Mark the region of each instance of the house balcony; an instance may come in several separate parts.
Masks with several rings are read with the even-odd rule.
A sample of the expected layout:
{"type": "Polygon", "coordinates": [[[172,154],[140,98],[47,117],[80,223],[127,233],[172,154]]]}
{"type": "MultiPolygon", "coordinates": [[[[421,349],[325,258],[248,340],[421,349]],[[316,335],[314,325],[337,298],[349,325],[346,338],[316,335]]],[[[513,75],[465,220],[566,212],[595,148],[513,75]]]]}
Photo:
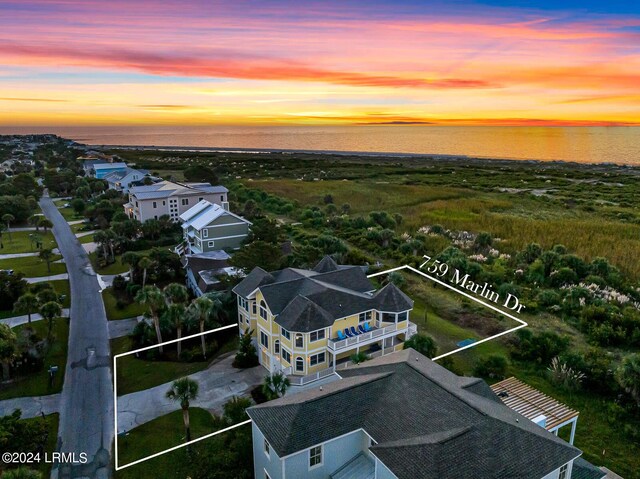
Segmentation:
{"type": "Polygon", "coordinates": [[[354,348],[362,347],[405,332],[407,339],[417,333],[417,327],[413,322],[408,322],[407,326],[399,328],[397,324],[393,324],[383,325],[380,321],[376,321],[376,326],[368,332],[344,339],[329,339],[327,347],[331,352],[336,353],[344,352],[354,348]]]}

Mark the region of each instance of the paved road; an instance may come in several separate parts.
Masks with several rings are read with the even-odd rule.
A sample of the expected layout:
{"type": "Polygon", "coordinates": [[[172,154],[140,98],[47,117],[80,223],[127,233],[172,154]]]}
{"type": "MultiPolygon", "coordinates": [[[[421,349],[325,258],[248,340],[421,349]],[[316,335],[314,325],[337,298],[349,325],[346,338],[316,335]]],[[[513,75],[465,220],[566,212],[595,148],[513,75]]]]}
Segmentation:
{"type": "Polygon", "coordinates": [[[58,450],[64,453],[87,453],[89,463],[82,465],[61,464],[52,471],[52,478],[109,478],[111,469],[111,448],[114,435],[113,418],[113,391],[110,362],[109,336],[105,311],[97,280],[84,249],[50,198],[44,195],[39,203],[45,215],[54,225],[53,232],[66,263],[69,276],[71,293],[71,314],[68,355],[64,385],[61,393],[58,450]]]}
{"type": "MultiPolygon", "coordinates": [[[[232,354],[215,363],[207,369],[190,375],[189,377],[199,382],[199,394],[197,399],[191,402],[191,406],[204,408],[216,413],[221,414],[224,403],[233,397],[249,394],[252,389],[263,382],[266,371],[262,366],[242,370],[231,367],[235,356],[232,354]]],[[[173,411],[180,409],[180,404],[166,398],[166,394],[173,381],[152,388],[118,397],[118,431],[126,431],[173,411]]]]}

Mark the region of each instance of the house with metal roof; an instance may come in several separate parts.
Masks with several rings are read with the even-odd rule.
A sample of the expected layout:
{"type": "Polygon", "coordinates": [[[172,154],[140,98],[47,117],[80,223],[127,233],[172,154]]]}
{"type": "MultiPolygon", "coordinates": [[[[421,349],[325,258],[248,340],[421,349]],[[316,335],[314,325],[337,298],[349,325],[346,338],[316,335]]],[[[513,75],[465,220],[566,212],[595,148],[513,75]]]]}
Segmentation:
{"type": "Polygon", "coordinates": [[[179,216],[183,232],[185,249],[186,252],[195,254],[221,250],[231,250],[238,249],[248,234],[251,222],[231,212],[219,205],[203,199],[179,216]]]}
{"type": "Polygon", "coordinates": [[[256,478],[363,479],[603,479],[605,473],[581,458],[580,450],[505,405],[482,379],[458,376],[412,349],[407,349],[339,371],[340,379],[318,387],[249,408],[247,412],[252,420],[254,474],[256,478]]]}
{"type": "Polygon", "coordinates": [[[111,162],[96,160],[98,161],[85,162],[85,171],[88,172],[88,176],[92,176],[98,179],[104,179],[108,175],[112,173],[117,172],[126,171],[127,167],[126,163],[122,162],[111,162]],[[87,164],[89,165],[87,170],[87,164]]]}
{"type": "Polygon", "coordinates": [[[113,189],[124,193],[128,193],[130,186],[137,183],[141,185],[144,178],[148,176],[149,172],[146,170],[139,170],[128,167],[124,170],[119,170],[108,174],[103,178],[108,184],[109,189],[113,189]]]}
{"type": "Polygon", "coordinates": [[[281,372],[288,375],[292,384],[301,385],[329,376],[349,363],[351,354],[362,353],[374,357],[401,350],[405,340],[417,332],[417,326],[410,321],[409,315],[414,302],[391,282],[377,291],[362,267],[340,265],[327,256],[311,270],[292,268],[271,272],[256,267],[232,290],[237,296],[240,334],[253,330],[260,363],[271,372],[281,372]]]}
{"type": "Polygon", "coordinates": [[[175,222],[179,221],[179,216],[203,200],[216,204],[228,210],[228,189],[223,186],[213,186],[209,183],[182,183],[167,181],[161,181],[152,185],[136,186],[129,188],[129,200],[124,206],[125,211],[128,216],[142,222],[153,218],[157,219],[161,216],[167,215],[175,222]]]}

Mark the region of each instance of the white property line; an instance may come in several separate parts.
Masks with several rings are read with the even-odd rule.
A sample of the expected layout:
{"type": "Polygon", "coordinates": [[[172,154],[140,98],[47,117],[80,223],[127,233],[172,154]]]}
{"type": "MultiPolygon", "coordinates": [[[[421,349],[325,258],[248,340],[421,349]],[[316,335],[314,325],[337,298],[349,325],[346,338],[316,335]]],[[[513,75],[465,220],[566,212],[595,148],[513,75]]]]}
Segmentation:
{"type": "Polygon", "coordinates": [[[368,275],[368,279],[374,277],[405,269],[412,271],[429,279],[489,308],[512,319],[520,324],[519,326],[478,341],[474,341],[473,343],[438,356],[431,359],[438,360],[445,357],[464,350],[469,349],[483,343],[513,332],[517,330],[528,326],[528,323],[510,314],[467,293],[456,288],[409,265],[404,265],[399,267],[368,275]]]}
{"type": "MultiPolygon", "coordinates": [[[[209,334],[237,327],[237,323],[215,329],[158,344],[145,347],[115,355],[113,359],[114,391],[114,416],[115,438],[115,470],[117,471],[146,461],[217,435],[245,425],[251,423],[251,419],[242,422],[212,433],[134,461],[121,466],[118,463],[118,440],[117,399],[117,359],[126,356],[168,345],[209,334]]],[[[454,291],[518,322],[519,326],[478,341],[433,358],[434,361],[494,339],[529,325],[526,322],[504,311],[417,269],[409,265],[405,265],[369,275],[368,279],[374,277],[405,269],[412,271],[454,291]]]]}
{"type": "Polygon", "coordinates": [[[121,466],[118,463],[118,422],[117,413],[118,409],[117,404],[117,359],[126,356],[172,344],[182,341],[225,330],[238,327],[237,323],[233,324],[200,333],[195,334],[178,339],[168,341],[119,354],[113,356],[114,397],[114,422],[115,438],[114,442],[115,458],[115,470],[117,471],[141,463],[159,456],[166,453],[185,447],[189,445],[242,426],[251,422],[250,419],[204,436],[159,452],[121,466]]]}

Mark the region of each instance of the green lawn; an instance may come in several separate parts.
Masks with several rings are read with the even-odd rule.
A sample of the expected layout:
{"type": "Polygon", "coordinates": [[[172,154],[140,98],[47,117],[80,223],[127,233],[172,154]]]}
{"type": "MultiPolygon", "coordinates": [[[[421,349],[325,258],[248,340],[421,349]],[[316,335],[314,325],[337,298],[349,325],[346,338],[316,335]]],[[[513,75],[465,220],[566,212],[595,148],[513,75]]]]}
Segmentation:
{"type": "MultiPolygon", "coordinates": [[[[5,384],[0,392],[0,400],[24,396],[37,396],[53,394],[61,391],[63,385],[67,354],[69,326],[69,322],[67,318],[59,318],[54,320],[54,324],[52,333],[54,338],[53,344],[45,357],[44,362],[45,366],[43,370],[19,378],[13,383],[7,385],[5,384]],[[59,367],[52,387],[49,387],[49,376],[46,369],[53,364],[59,367]]],[[[46,321],[38,321],[31,324],[32,328],[38,333],[40,337],[46,337],[48,325],[46,321]]],[[[12,329],[18,334],[28,325],[22,325],[12,329]]]]}
{"type": "Polygon", "coordinates": [[[45,261],[36,256],[32,257],[25,257],[0,260],[0,269],[12,269],[25,275],[25,277],[37,277],[53,275],[65,273],[67,271],[64,263],[53,263],[62,257],[59,255],[54,255],[51,260],[50,267],[50,271],[47,270],[47,265],[45,261]]]}
{"type": "Polygon", "coordinates": [[[79,224],[69,225],[69,226],[71,230],[74,234],[77,233],[81,233],[87,231],[85,228],[86,228],[86,224],[84,223],[77,223],[79,224]]]}
{"type": "Polygon", "coordinates": [[[57,293],[65,296],[65,298],[61,303],[64,308],[70,308],[70,302],[71,298],[70,293],[70,286],[68,280],[56,280],[54,281],[49,281],[49,284],[54,288],[57,293]]]}
{"type": "Polygon", "coordinates": [[[30,235],[37,234],[42,238],[43,248],[56,248],[57,244],[50,230],[45,233],[42,230],[37,233],[33,231],[25,231],[11,232],[11,239],[8,233],[4,232],[2,235],[2,242],[3,248],[0,249],[0,254],[9,254],[20,253],[37,252],[36,245],[30,241],[30,235]]]}
{"type": "MultiPolygon", "coordinates": [[[[72,221],[81,219],[85,218],[81,215],[77,215],[75,211],[72,207],[71,209],[70,207],[68,208],[59,208],[59,210],[63,217],[68,221],[72,221]]],[[[63,204],[67,202],[66,201],[61,203],[63,204]]]]}
{"type": "MultiPolygon", "coordinates": [[[[125,435],[118,438],[118,465],[123,465],[175,446],[179,445],[185,441],[185,432],[182,411],[178,410],[156,419],[133,429],[125,435]]],[[[175,477],[185,478],[182,476],[175,476],[176,462],[188,461],[186,449],[180,449],[143,463],[117,472],[115,477],[119,479],[151,479],[175,477]]],[[[218,429],[218,424],[214,417],[205,409],[191,407],[190,414],[191,438],[195,439],[211,433],[218,429]]]]}
{"type": "MultiPolygon", "coordinates": [[[[117,359],[117,373],[118,395],[123,395],[157,386],[164,383],[181,378],[202,370],[208,366],[209,361],[196,362],[152,361],[137,358],[133,354],[117,359]]],[[[130,340],[127,336],[111,340],[111,350],[113,355],[131,351],[130,340]]]]}
{"type": "MultiPolygon", "coordinates": [[[[124,273],[129,271],[129,266],[121,263],[119,254],[117,255],[114,263],[110,264],[105,267],[98,267],[98,252],[91,252],[89,256],[94,269],[98,274],[105,275],[115,275],[124,273]]],[[[92,239],[85,241],[88,242],[93,241],[92,236],[88,237],[92,239]]],[[[83,244],[82,237],[81,239],[80,239],[83,244]]]]}
{"type": "Polygon", "coordinates": [[[135,317],[141,315],[146,311],[146,307],[144,305],[134,302],[123,307],[124,308],[119,308],[117,299],[112,288],[107,288],[102,293],[103,300],[108,321],[109,320],[117,320],[135,317]]]}
{"type": "Polygon", "coordinates": [[[90,243],[94,241],[94,237],[93,234],[88,234],[90,235],[87,235],[77,238],[78,240],[81,244],[85,244],[90,243]]]}

